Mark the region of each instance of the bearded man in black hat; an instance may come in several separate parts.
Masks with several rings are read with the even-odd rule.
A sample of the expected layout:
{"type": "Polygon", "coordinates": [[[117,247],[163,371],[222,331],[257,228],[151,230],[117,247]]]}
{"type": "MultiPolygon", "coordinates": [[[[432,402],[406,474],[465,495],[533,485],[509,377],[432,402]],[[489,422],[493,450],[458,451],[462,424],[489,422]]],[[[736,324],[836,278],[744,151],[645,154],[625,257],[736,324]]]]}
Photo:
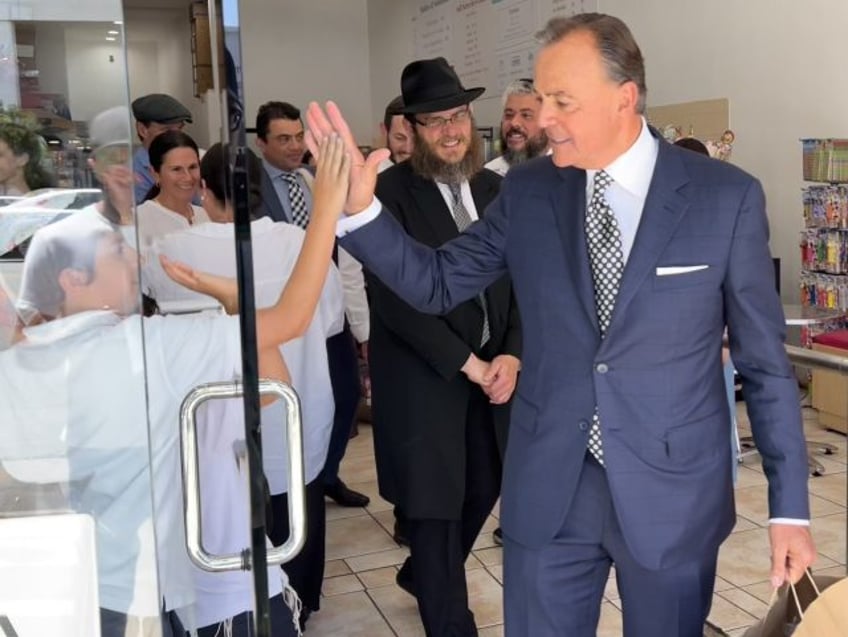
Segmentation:
{"type": "MultiPolygon", "coordinates": [[[[376,278],[368,274],[371,309],[370,356],[374,437],[380,494],[404,513],[411,554],[397,575],[398,584],[416,597],[427,636],[442,637],[478,635],[473,615],[469,609],[464,563],[499,494],[501,473],[497,426],[505,433],[509,405],[520,365],[520,327],[509,278],[503,277],[475,299],[462,303],[444,317],[422,314],[397,297],[376,278]]],[[[498,191],[501,177],[483,167],[482,147],[470,105],[485,89],[465,89],[444,57],[411,62],[402,73],[403,113],[412,126],[416,142],[411,158],[384,171],[378,178],[376,194],[411,236],[434,248],[454,238],[480,217],[498,191]]]]}

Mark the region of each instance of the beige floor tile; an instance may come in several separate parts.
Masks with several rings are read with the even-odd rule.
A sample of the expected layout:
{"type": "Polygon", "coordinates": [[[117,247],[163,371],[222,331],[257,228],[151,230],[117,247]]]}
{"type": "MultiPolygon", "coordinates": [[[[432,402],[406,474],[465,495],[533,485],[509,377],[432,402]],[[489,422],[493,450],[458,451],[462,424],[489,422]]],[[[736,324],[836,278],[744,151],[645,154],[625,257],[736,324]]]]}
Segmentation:
{"type": "Polygon", "coordinates": [[[727,590],[735,587],[731,583],[718,576],[715,578],[714,592],[720,592],[724,590],[727,590]]]}
{"type": "Polygon", "coordinates": [[[405,637],[424,637],[424,630],[421,623],[415,598],[410,595],[395,585],[370,589],[368,593],[375,604],[397,635],[405,637]]]}
{"type": "Polygon", "coordinates": [[[745,590],[737,588],[733,588],[720,593],[720,596],[729,601],[754,617],[759,618],[763,617],[767,612],[769,599],[763,600],[745,590]]]}
{"type": "MultiPolygon", "coordinates": [[[[812,519],[811,524],[811,530],[820,556],[825,556],[839,564],[846,564],[846,512],[839,513],[839,514],[812,519]]],[[[823,563],[819,565],[823,568],[828,565],[823,563]]]]}
{"type": "Polygon", "coordinates": [[[394,584],[397,571],[396,567],[392,566],[374,569],[357,573],[357,575],[366,589],[370,589],[377,588],[394,584]]]}
{"type": "Polygon", "coordinates": [[[613,575],[607,579],[603,595],[605,600],[610,601],[616,601],[620,600],[620,597],[616,579],[613,575]]]}
{"type": "Polygon", "coordinates": [[[814,574],[821,575],[839,577],[846,577],[847,573],[845,565],[832,566],[820,568],[818,565],[814,565],[813,570],[814,574]]]}
{"type": "Polygon", "coordinates": [[[354,592],[364,590],[364,587],[356,575],[350,574],[329,578],[325,578],[322,587],[322,592],[325,597],[330,597],[336,595],[354,592]]]}
{"type": "Polygon", "coordinates": [[[710,622],[724,630],[728,630],[750,625],[754,623],[756,619],[753,615],[740,608],[727,599],[722,596],[727,593],[713,594],[713,601],[711,611],[708,618],[710,622]]]}
{"type": "Polygon", "coordinates": [[[366,509],[357,507],[343,507],[328,499],[325,501],[326,511],[326,517],[327,521],[342,519],[367,516],[368,512],[366,509]]]}
{"type": "Polygon", "coordinates": [[[325,570],[324,577],[329,578],[349,574],[352,572],[351,570],[344,561],[339,559],[340,560],[330,560],[325,563],[325,570]]]}
{"type": "Polygon", "coordinates": [[[483,568],[484,565],[473,553],[468,556],[464,565],[466,571],[483,568]]]}
{"type": "Polygon", "coordinates": [[[504,637],[504,625],[499,625],[497,626],[493,626],[482,628],[478,631],[479,637],[504,637]]]}
{"type": "Polygon", "coordinates": [[[330,560],[364,555],[394,548],[397,546],[392,539],[372,517],[364,516],[327,521],[326,551],[326,559],[330,560]]]}
{"type": "Polygon", "coordinates": [[[323,598],[320,611],[312,615],[309,621],[306,633],[310,637],[337,637],[343,635],[347,637],[394,637],[394,634],[372,601],[365,592],[355,592],[323,598]]]}
{"type": "Polygon", "coordinates": [[[597,637],[621,637],[623,630],[623,620],[621,612],[618,607],[608,601],[601,604],[601,611],[597,633],[597,637]]]}
{"type": "Polygon", "coordinates": [[[500,547],[491,547],[493,548],[482,549],[473,553],[479,560],[483,564],[487,566],[497,565],[503,563],[503,549],[500,547]]]}
{"type": "Polygon", "coordinates": [[[342,480],[349,485],[355,483],[371,482],[377,479],[375,463],[373,455],[369,455],[345,457],[340,469],[339,474],[342,480]]]}
{"type": "MultiPolygon", "coordinates": [[[[761,526],[767,526],[769,518],[769,513],[766,493],[762,487],[750,487],[746,488],[736,488],[735,495],[737,514],[761,526]]],[[[829,500],[811,494],[809,498],[810,502],[811,516],[815,518],[833,514],[845,510],[845,506],[837,504],[829,500]]],[[[845,476],[841,474],[843,481],[845,476]]]]}
{"type": "Polygon", "coordinates": [[[735,484],[736,489],[756,486],[763,487],[767,486],[767,480],[764,474],[759,470],[760,464],[760,459],[758,455],[747,459],[744,464],[738,466],[736,486],[735,484]]]}
{"type": "Polygon", "coordinates": [[[356,555],[346,558],[345,561],[354,573],[358,573],[362,571],[372,570],[385,567],[402,564],[408,556],[410,552],[405,548],[399,548],[392,542],[394,548],[374,553],[362,555],[356,555]]]}
{"type": "Polygon", "coordinates": [[[733,528],[732,532],[736,532],[748,530],[760,527],[760,525],[745,517],[740,515],[737,515],[736,523],[733,528]]]}
{"type": "Polygon", "coordinates": [[[500,564],[496,565],[486,567],[486,569],[496,580],[499,584],[503,585],[503,566],[500,564]]]}
{"type": "Polygon", "coordinates": [[[718,564],[718,575],[734,586],[745,586],[761,581],[768,576],[770,565],[770,554],[767,529],[760,528],[731,534],[720,548],[718,564]]]}
{"type": "Polygon", "coordinates": [[[503,590],[501,584],[486,570],[481,568],[469,571],[466,574],[470,607],[474,614],[476,623],[478,627],[492,626],[504,623],[502,606],[503,590]]]}
{"type": "Polygon", "coordinates": [[[393,509],[389,508],[382,510],[370,512],[373,518],[390,534],[392,534],[395,520],[393,509]]]}
{"type": "Polygon", "coordinates": [[[809,489],[810,493],[839,505],[843,510],[846,506],[846,484],[848,481],[844,472],[842,473],[834,473],[812,478],[809,482],[809,489]]]}
{"type": "Polygon", "coordinates": [[[746,586],[738,590],[742,590],[755,597],[762,602],[767,605],[771,602],[771,598],[773,590],[770,581],[764,579],[764,581],[746,586]]]}

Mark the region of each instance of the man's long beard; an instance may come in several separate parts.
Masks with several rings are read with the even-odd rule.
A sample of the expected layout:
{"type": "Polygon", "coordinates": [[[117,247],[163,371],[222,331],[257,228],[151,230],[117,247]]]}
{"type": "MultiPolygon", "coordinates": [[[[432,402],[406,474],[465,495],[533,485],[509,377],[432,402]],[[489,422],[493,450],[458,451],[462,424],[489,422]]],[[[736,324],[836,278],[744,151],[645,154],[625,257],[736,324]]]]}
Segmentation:
{"type": "Polygon", "coordinates": [[[417,135],[410,160],[413,171],[418,175],[426,179],[449,183],[457,183],[469,179],[483,167],[483,157],[482,140],[472,120],[471,133],[468,148],[462,160],[456,163],[445,162],[432,151],[427,141],[417,135]]]}
{"type": "Polygon", "coordinates": [[[547,150],[548,140],[544,131],[540,131],[539,135],[535,137],[528,137],[523,149],[519,150],[510,149],[507,143],[507,137],[510,131],[505,135],[501,132],[501,146],[504,150],[502,154],[504,159],[510,167],[528,160],[543,154],[547,150]]]}

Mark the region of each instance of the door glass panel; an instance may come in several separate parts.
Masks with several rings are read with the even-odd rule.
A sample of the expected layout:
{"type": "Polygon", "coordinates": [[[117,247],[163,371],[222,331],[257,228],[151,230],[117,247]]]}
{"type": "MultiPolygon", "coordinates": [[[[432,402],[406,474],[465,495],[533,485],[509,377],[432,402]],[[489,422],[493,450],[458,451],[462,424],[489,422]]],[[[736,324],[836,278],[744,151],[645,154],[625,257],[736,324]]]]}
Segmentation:
{"type": "MultiPolygon", "coordinates": [[[[162,634],[161,612],[190,602],[161,588],[157,557],[182,545],[179,500],[157,498],[157,515],[153,508],[151,468],[170,490],[178,480],[176,415],[181,395],[164,398],[148,429],[147,384],[132,200],[130,153],[132,140],[121,3],[116,0],[36,0],[0,4],[0,271],[0,600],[0,632],[24,636],[162,634]]],[[[173,571],[187,570],[185,559],[170,564],[173,571]]],[[[179,574],[168,574],[170,583],[179,581],[179,574]]]]}

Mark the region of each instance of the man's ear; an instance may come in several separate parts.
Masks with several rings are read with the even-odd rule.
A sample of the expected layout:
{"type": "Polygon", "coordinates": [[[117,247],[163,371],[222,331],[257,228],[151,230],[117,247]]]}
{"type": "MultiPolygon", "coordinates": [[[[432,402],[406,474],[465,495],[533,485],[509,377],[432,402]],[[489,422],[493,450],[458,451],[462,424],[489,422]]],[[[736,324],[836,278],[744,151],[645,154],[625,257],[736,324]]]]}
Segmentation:
{"type": "Polygon", "coordinates": [[[58,281],[61,288],[66,294],[70,291],[85,286],[89,283],[89,277],[84,271],[73,268],[64,268],[59,274],[58,281]]]}
{"type": "Polygon", "coordinates": [[[22,168],[27,165],[30,159],[30,155],[25,152],[15,156],[15,163],[18,167],[22,168]]]}
{"type": "Polygon", "coordinates": [[[639,90],[637,84],[632,81],[628,81],[621,84],[619,88],[619,109],[623,111],[631,111],[635,112],[637,103],[639,98],[639,90]]]}

